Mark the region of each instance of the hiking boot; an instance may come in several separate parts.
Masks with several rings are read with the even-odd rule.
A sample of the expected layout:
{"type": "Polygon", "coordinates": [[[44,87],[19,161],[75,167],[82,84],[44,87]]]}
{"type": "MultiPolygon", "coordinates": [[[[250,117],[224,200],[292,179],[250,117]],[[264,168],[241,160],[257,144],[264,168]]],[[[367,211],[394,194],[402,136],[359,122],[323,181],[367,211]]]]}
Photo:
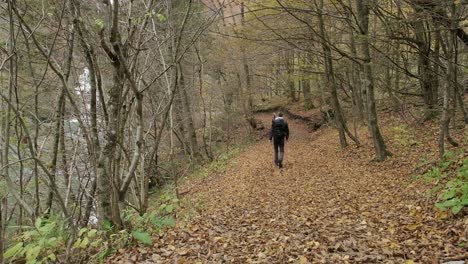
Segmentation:
{"type": "Polygon", "coordinates": [[[280,169],[283,168],[282,162],[278,162],[278,166],[280,169]]]}

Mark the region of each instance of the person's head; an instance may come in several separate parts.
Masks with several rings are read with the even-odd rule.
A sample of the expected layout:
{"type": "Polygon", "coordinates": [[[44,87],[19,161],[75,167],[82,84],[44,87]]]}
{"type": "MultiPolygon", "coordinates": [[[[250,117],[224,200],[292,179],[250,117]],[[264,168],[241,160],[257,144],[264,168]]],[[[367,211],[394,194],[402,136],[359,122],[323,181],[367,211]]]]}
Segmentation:
{"type": "Polygon", "coordinates": [[[280,111],[277,115],[279,116],[277,117],[283,117],[283,113],[281,112],[280,111]]]}

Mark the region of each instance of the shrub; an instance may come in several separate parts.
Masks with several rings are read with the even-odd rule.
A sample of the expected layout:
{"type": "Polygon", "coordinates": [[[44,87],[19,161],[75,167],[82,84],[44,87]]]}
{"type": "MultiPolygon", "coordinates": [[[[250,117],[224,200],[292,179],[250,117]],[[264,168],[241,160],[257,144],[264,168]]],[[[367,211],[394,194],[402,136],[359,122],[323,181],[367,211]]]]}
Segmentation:
{"type": "Polygon", "coordinates": [[[463,164],[457,171],[456,177],[446,183],[444,188],[439,196],[439,202],[434,205],[441,210],[451,209],[454,214],[461,212],[464,207],[468,206],[468,159],[464,159],[463,164]]]}

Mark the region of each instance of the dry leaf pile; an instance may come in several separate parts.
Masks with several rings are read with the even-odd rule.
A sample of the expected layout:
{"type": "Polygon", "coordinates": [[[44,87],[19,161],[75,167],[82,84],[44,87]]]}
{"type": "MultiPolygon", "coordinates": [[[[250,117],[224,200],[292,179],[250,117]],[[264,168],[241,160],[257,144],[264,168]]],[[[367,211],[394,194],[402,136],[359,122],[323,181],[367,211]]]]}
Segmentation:
{"type": "MultiPolygon", "coordinates": [[[[291,120],[291,138],[286,147],[285,169],[281,170],[274,167],[272,157],[273,146],[265,139],[244,151],[239,157],[230,162],[225,175],[205,179],[203,186],[192,193],[194,199],[204,205],[204,209],[187,225],[175,227],[154,240],[155,244],[151,247],[138,247],[125,249],[108,259],[109,263],[421,263],[432,263],[466,258],[468,220],[461,218],[454,218],[433,208],[433,201],[426,199],[424,190],[408,181],[415,165],[404,164],[404,157],[394,157],[381,164],[370,162],[371,150],[369,144],[359,148],[351,147],[344,151],[339,149],[335,130],[328,128],[309,134],[305,125],[291,120]],[[370,153],[365,156],[358,153],[370,153]]],[[[262,115],[263,122],[268,124],[270,115],[262,115]]]]}

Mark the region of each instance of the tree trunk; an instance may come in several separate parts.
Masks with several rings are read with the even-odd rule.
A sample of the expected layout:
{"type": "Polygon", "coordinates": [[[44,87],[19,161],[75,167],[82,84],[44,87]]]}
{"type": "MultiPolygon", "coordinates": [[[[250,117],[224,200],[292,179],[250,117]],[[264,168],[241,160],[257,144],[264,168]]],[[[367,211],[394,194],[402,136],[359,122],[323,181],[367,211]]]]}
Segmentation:
{"type": "Polygon", "coordinates": [[[60,127],[60,151],[62,162],[62,168],[64,176],[64,180],[67,191],[66,199],[65,204],[67,205],[70,200],[75,201],[76,199],[75,193],[72,189],[72,180],[70,174],[69,168],[68,167],[68,163],[66,147],[65,140],[65,132],[64,128],[65,124],[65,119],[63,116],[65,112],[65,99],[61,107],[62,109],[62,114],[61,121],[62,123],[60,127]]]}
{"type": "MultiPolygon", "coordinates": [[[[446,75],[447,79],[443,96],[443,107],[438,144],[439,150],[439,156],[442,160],[445,152],[445,138],[453,146],[458,146],[458,143],[450,136],[449,125],[454,113],[456,94],[455,96],[457,81],[457,37],[455,29],[457,26],[454,17],[451,23],[452,24],[451,29],[446,33],[445,44],[443,47],[444,52],[447,59],[447,70],[446,75]]],[[[452,2],[452,13],[455,14],[455,4],[452,2]]]]}
{"type": "Polygon", "coordinates": [[[379,128],[378,121],[375,97],[373,72],[372,71],[369,37],[369,26],[370,0],[357,0],[357,6],[359,25],[362,40],[361,45],[364,63],[364,79],[367,97],[367,106],[368,126],[370,134],[372,138],[376,157],[375,158],[376,161],[384,161],[390,153],[387,148],[379,128]]]}
{"type": "MultiPolygon", "coordinates": [[[[62,111],[62,105],[65,98],[65,93],[62,91],[59,97],[56,108],[55,123],[55,132],[53,145],[52,152],[52,157],[51,166],[50,170],[54,180],[55,180],[57,171],[57,165],[59,148],[60,136],[62,121],[63,116],[62,111]]],[[[49,190],[48,196],[46,204],[46,217],[48,217],[52,210],[53,200],[54,194],[53,190],[49,190]]]]}
{"type": "MultiPolygon", "coordinates": [[[[359,75],[358,66],[356,62],[351,62],[349,70],[351,78],[351,85],[353,101],[357,118],[360,122],[364,122],[364,109],[361,89],[362,85],[359,79],[359,75]]],[[[351,29],[349,37],[350,39],[350,48],[352,57],[357,57],[357,53],[356,44],[354,38],[355,38],[353,29],[351,29]]],[[[348,12],[349,20],[352,16],[352,12],[348,12]]],[[[351,6],[350,0],[349,2],[350,6],[351,6]]]]}
{"type": "Polygon", "coordinates": [[[293,50],[288,50],[285,55],[285,59],[287,75],[287,81],[288,97],[289,97],[291,101],[296,101],[296,95],[294,79],[294,59],[295,55],[293,50]]]}
{"type": "Polygon", "coordinates": [[[10,54],[8,82],[7,97],[2,94],[3,102],[6,107],[2,109],[3,115],[1,125],[1,135],[3,139],[3,143],[1,147],[1,156],[0,163],[2,170],[2,176],[6,183],[7,191],[11,193],[20,206],[24,209],[27,214],[34,217],[34,211],[28,203],[22,198],[20,193],[18,193],[13,180],[11,179],[9,162],[10,148],[11,128],[13,107],[12,103],[14,90],[16,85],[16,78],[17,62],[15,58],[16,48],[16,42],[13,17],[14,17],[12,2],[8,0],[9,28],[8,53],[10,54]]]}
{"type": "Polygon", "coordinates": [[[106,43],[102,34],[101,37],[101,45],[108,55],[111,61],[113,68],[113,82],[108,92],[108,109],[109,121],[105,130],[105,138],[100,161],[98,166],[99,170],[97,178],[97,192],[101,225],[104,222],[109,222],[119,230],[122,225],[119,207],[119,198],[120,176],[116,174],[115,168],[121,164],[116,164],[118,155],[122,151],[117,149],[117,144],[120,137],[121,128],[120,126],[122,121],[121,110],[123,102],[123,91],[125,80],[125,70],[120,53],[122,54],[121,39],[118,27],[119,7],[119,1],[115,1],[112,10],[112,24],[110,38],[110,42],[113,48],[112,52],[106,43]]]}
{"type": "Polygon", "coordinates": [[[4,197],[0,197],[0,264],[6,263],[4,261],[3,253],[4,254],[6,238],[5,239],[5,234],[7,222],[6,223],[7,217],[7,200],[6,196],[4,197]]]}
{"type": "Polygon", "coordinates": [[[311,92],[310,79],[306,78],[305,77],[302,81],[303,84],[302,87],[303,92],[304,96],[304,108],[307,110],[313,109],[314,107],[312,100],[311,92]]]}
{"type": "Polygon", "coordinates": [[[431,54],[431,49],[430,45],[431,41],[429,29],[427,31],[425,27],[429,27],[425,21],[423,15],[416,11],[419,16],[414,24],[415,26],[415,33],[416,39],[418,46],[418,63],[419,81],[426,109],[425,120],[432,119],[435,114],[435,107],[437,98],[436,94],[437,94],[433,86],[433,72],[432,72],[430,56],[431,54]]]}
{"type": "MultiPolygon", "coordinates": [[[[247,113],[246,113],[249,117],[252,115],[253,103],[252,77],[250,71],[250,67],[248,63],[245,46],[243,45],[241,46],[242,60],[242,65],[245,77],[246,87],[245,85],[247,97],[247,113]]],[[[243,27],[245,23],[245,5],[243,1],[241,1],[241,11],[240,9],[241,15],[241,27],[243,27]]]]}
{"type": "MultiPolygon", "coordinates": [[[[213,155],[211,152],[211,146],[210,148],[211,141],[207,142],[206,138],[207,122],[207,109],[205,100],[203,94],[204,84],[203,80],[204,68],[204,63],[201,56],[200,52],[197,46],[195,46],[195,49],[199,63],[198,76],[197,75],[199,87],[199,93],[202,105],[203,111],[203,119],[202,138],[204,151],[208,159],[211,161],[213,160],[213,155]]],[[[210,125],[211,127],[211,122],[210,125]]]]}
{"type": "Polygon", "coordinates": [[[322,41],[321,42],[324,60],[325,74],[325,87],[329,87],[331,103],[334,112],[334,116],[339,135],[340,143],[342,148],[346,148],[348,144],[346,138],[346,134],[357,144],[359,144],[359,140],[350,133],[347,127],[346,123],[340,104],[338,96],[336,80],[334,74],[333,61],[331,49],[329,45],[322,12],[323,12],[323,0],[320,0],[318,8],[318,15],[320,31],[322,41]]]}
{"type": "Polygon", "coordinates": [[[120,184],[118,179],[119,175],[115,175],[114,164],[117,154],[117,141],[119,137],[120,125],[119,127],[120,119],[121,98],[123,89],[124,73],[122,67],[117,59],[114,63],[114,71],[113,84],[108,93],[109,97],[108,107],[109,113],[109,122],[105,134],[105,138],[102,153],[102,158],[99,164],[99,172],[97,180],[97,194],[99,203],[100,215],[100,220],[110,222],[118,228],[122,225],[118,203],[118,188],[120,184]]]}
{"type": "MultiPolygon", "coordinates": [[[[304,108],[307,110],[314,108],[313,101],[312,103],[311,88],[310,83],[311,81],[309,77],[310,75],[305,71],[306,72],[302,72],[303,77],[302,80],[302,89],[304,97],[304,108]]],[[[310,52],[306,54],[305,59],[306,59],[308,63],[306,64],[312,66],[312,52],[311,54],[310,52]]]]}
{"type": "Polygon", "coordinates": [[[179,69],[180,79],[179,87],[181,96],[181,100],[183,113],[183,120],[186,130],[185,136],[189,144],[189,148],[190,154],[195,161],[200,161],[202,157],[200,151],[197,139],[197,136],[194,123],[191,107],[191,101],[187,91],[188,87],[185,80],[183,69],[181,65],[178,65],[179,69]]]}

